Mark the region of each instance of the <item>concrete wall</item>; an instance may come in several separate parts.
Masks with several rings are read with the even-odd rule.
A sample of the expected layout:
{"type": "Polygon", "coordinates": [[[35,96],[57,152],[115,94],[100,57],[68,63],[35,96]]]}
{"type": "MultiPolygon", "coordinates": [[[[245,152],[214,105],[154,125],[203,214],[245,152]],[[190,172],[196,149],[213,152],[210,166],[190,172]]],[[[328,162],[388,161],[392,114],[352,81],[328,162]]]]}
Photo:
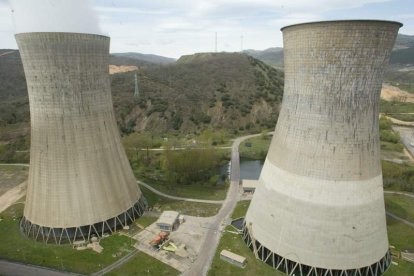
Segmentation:
{"type": "Polygon", "coordinates": [[[121,142],[113,110],[108,69],[109,47],[110,38],[97,35],[66,33],[24,33],[16,35],[24,67],[28,87],[31,119],[31,139],[29,180],[24,215],[30,222],[41,226],[64,228],[88,225],[103,221],[118,215],[130,208],[140,199],[141,193],[137,185],[121,142]]]}
{"type": "Polygon", "coordinates": [[[392,22],[372,21],[332,21],[289,26],[283,29],[285,56],[285,83],[283,103],[274,135],[258,185],[246,217],[246,224],[252,223],[253,236],[263,245],[279,255],[293,261],[315,267],[334,269],[351,269],[364,267],[379,261],[387,252],[388,246],[383,195],[378,122],[380,90],[385,69],[400,25],[392,22]]]}

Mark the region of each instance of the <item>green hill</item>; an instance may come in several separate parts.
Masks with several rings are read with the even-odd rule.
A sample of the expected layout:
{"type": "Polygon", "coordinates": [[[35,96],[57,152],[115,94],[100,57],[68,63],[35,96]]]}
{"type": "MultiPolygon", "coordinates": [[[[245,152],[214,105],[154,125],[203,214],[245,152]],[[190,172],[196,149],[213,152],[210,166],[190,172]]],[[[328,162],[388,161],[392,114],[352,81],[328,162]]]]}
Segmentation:
{"type": "Polygon", "coordinates": [[[414,66],[414,45],[413,47],[397,50],[392,52],[390,59],[390,63],[391,65],[414,66]]]}
{"type": "Polygon", "coordinates": [[[133,65],[137,65],[139,66],[155,64],[168,64],[173,63],[176,61],[175,59],[161,56],[149,54],[144,54],[132,52],[128,52],[126,53],[112,53],[110,56],[110,64],[117,65],[126,65],[124,64],[133,65]]]}
{"type": "Polygon", "coordinates": [[[145,130],[159,132],[175,130],[188,131],[202,129],[208,126],[215,128],[240,129],[264,126],[273,128],[278,114],[278,108],[282,98],[283,74],[279,71],[251,57],[238,53],[202,53],[193,55],[181,57],[177,62],[169,65],[148,66],[139,68],[140,95],[137,99],[133,98],[134,85],[132,72],[113,76],[112,88],[118,121],[124,131],[145,130]]]}
{"type": "MultiPolygon", "coordinates": [[[[401,34],[398,34],[391,56],[390,61],[390,65],[414,65],[414,36],[401,34]]],[[[276,47],[270,48],[260,51],[261,50],[246,50],[243,52],[248,55],[258,59],[267,64],[275,68],[283,69],[283,48],[276,47]]]]}
{"type": "MultiPolygon", "coordinates": [[[[219,129],[225,128],[231,131],[255,128],[259,129],[265,127],[273,128],[276,122],[283,89],[283,73],[247,55],[238,53],[204,53],[183,57],[173,63],[154,63],[131,56],[111,56],[111,63],[138,66],[140,97],[134,97],[134,72],[111,75],[111,86],[116,117],[120,128],[123,133],[143,130],[155,133],[176,131],[181,133],[198,132],[208,127],[219,129]]],[[[30,118],[26,84],[22,65],[18,50],[0,50],[0,144],[6,145],[13,144],[25,145],[28,141],[30,118]]],[[[20,148],[13,146],[15,150],[20,148]]]]}
{"type": "Polygon", "coordinates": [[[282,69],[283,67],[283,60],[284,56],[283,52],[283,48],[277,47],[273,47],[275,48],[269,48],[265,50],[261,51],[257,50],[245,50],[244,53],[262,61],[271,66],[275,68],[282,69]]]}

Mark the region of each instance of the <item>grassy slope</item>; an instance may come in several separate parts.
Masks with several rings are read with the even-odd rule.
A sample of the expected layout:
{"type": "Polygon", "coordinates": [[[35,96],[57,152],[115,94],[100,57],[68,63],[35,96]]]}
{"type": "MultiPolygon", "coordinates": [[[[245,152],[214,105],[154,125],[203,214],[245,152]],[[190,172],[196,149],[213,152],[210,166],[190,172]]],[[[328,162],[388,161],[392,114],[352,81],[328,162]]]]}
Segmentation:
{"type": "MultiPolygon", "coordinates": [[[[412,251],[413,253],[414,249],[414,229],[409,226],[399,222],[387,216],[387,226],[388,232],[389,244],[396,247],[397,250],[402,251],[407,249],[412,251]]],[[[385,275],[388,276],[397,276],[414,275],[414,264],[401,260],[393,260],[398,263],[398,266],[392,265],[385,275]]]]}
{"type": "MultiPolygon", "coordinates": [[[[254,275],[261,275],[265,276],[269,275],[286,275],[277,271],[276,271],[270,266],[256,259],[252,251],[247,246],[242,239],[240,235],[234,234],[229,232],[225,232],[221,239],[214,257],[212,264],[208,273],[209,276],[228,275],[243,275],[247,276],[254,275]],[[239,268],[220,259],[220,252],[225,249],[245,257],[247,260],[247,264],[245,268],[239,268]]],[[[242,201],[237,204],[231,218],[236,218],[244,216],[251,201],[242,201]]],[[[228,226],[226,230],[234,231],[234,228],[228,226]]]]}
{"type": "MultiPolygon", "coordinates": [[[[214,258],[211,268],[208,273],[209,276],[218,275],[286,275],[278,271],[275,271],[269,266],[256,259],[251,251],[247,247],[239,235],[226,232],[223,235],[214,258]],[[246,257],[247,261],[247,265],[246,268],[242,269],[221,260],[219,256],[222,249],[226,249],[246,257]]],[[[400,251],[407,250],[414,251],[414,229],[389,217],[387,219],[388,236],[390,245],[396,246],[396,249],[400,251]]],[[[391,265],[385,276],[395,276],[414,275],[414,264],[401,260],[393,260],[398,263],[399,266],[391,265]]],[[[250,203],[249,201],[240,201],[237,205],[232,215],[232,219],[244,216],[250,203]]],[[[406,202],[402,205],[405,210],[404,211],[412,215],[413,210],[412,205],[414,201],[406,202]]],[[[391,209],[387,205],[387,210],[393,211],[395,210],[391,209]]],[[[226,230],[233,230],[230,226],[226,230]]]]}
{"type": "Polygon", "coordinates": [[[396,195],[386,194],[385,197],[385,201],[386,209],[399,217],[407,220],[414,223],[414,199],[401,195],[396,195]]]}
{"type": "Polygon", "coordinates": [[[157,206],[162,210],[174,210],[179,212],[183,214],[194,216],[206,217],[216,215],[222,205],[216,204],[198,203],[192,202],[180,201],[168,199],[157,195],[150,191],[144,187],[141,187],[141,189],[148,202],[150,207],[157,206]]]}
{"type": "Polygon", "coordinates": [[[414,113],[414,104],[410,103],[394,102],[390,102],[383,100],[381,100],[380,103],[380,112],[385,113],[414,113]]]}
{"type": "Polygon", "coordinates": [[[259,159],[264,160],[266,156],[271,140],[271,136],[267,136],[260,135],[262,136],[251,138],[242,142],[239,148],[240,156],[241,158],[254,159],[259,159]]]}
{"type": "Polygon", "coordinates": [[[128,275],[167,275],[165,276],[174,275],[179,275],[180,272],[156,259],[153,258],[143,252],[139,252],[135,257],[128,262],[122,266],[105,275],[115,276],[128,275]]]}
{"type": "MultiPolygon", "coordinates": [[[[133,240],[125,236],[117,235],[112,235],[102,240],[100,244],[104,247],[103,253],[99,254],[90,250],[78,251],[74,249],[69,245],[59,245],[45,244],[31,240],[20,234],[18,223],[22,213],[23,207],[22,203],[12,206],[1,214],[2,220],[0,223],[0,258],[54,268],[60,270],[75,272],[85,274],[89,274],[98,271],[107,266],[113,263],[133,250],[133,240]]],[[[114,275],[137,275],[134,273],[145,273],[148,271],[155,273],[150,275],[177,275],[177,271],[172,268],[145,254],[139,253],[134,259],[125,266],[111,274],[114,275]]],[[[145,217],[141,217],[137,222],[145,226],[151,224],[157,218],[145,217]]]]}
{"type": "Polygon", "coordinates": [[[22,235],[19,230],[19,220],[22,215],[23,209],[23,204],[17,204],[12,206],[0,215],[3,219],[0,223],[0,257],[6,259],[14,260],[27,263],[54,268],[62,270],[88,274],[89,273],[95,272],[112,263],[132,250],[132,243],[129,238],[124,236],[114,235],[102,240],[101,245],[105,248],[101,255],[90,250],[79,251],[75,250],[69,245],[59,245],[45,244],[34,241],[22,235]],[[116,252],[119,256],[113,257],[116,252]]]}
{"type": "Polygon", "coordinates": [[[167,185],[163,183],[157,182],[148,182],[152,187],[156,189],[169,195],[188,198],[202,199],[211,200],[224,200],[226,196],[229,184],[227,180],[226,183],[222,185],[218,185],[213,187],[210,185],[204,185],[201,183],[196,183],[189,185],[178,185],[180,184],[172,185],[167,185]]]}

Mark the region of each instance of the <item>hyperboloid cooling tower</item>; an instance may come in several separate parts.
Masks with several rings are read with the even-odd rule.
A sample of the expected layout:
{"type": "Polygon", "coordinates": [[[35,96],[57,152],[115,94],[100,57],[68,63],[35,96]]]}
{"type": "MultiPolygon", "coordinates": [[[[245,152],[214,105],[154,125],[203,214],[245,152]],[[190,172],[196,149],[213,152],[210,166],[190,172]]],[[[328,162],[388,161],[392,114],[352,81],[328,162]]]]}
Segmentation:
{"type": "Polygon", "coordinates": [[[31,120],[31,141],[29,177],[24,216],[21,222],[21,227],[25,234],[36,239],[48,242],[70,242],[76,239],[88,240],[93,235],[101,236],[106,232],[110,232],[121,228],[141,215],[147,205],[136,182],[121,142],[113,110],[108,69],[109,49],[109,37],[91,34],[39,32],[40,33],[21,33],[16,36],[25,72],[29,96],[31,120]]]}
{"type": "Polygon", "coordinates": [[[245,219],[243,238],[259,259],[291,275],[381,275],[390,264],[385,215],[380,157],[379,130],[379,100],[383,76],[398,30],[403,25],[398,22],[354,20],[308,23],[289,26],[282,29],[284,38],[285,78],[284,97],[278,121],[258,185],[245,219]]]}

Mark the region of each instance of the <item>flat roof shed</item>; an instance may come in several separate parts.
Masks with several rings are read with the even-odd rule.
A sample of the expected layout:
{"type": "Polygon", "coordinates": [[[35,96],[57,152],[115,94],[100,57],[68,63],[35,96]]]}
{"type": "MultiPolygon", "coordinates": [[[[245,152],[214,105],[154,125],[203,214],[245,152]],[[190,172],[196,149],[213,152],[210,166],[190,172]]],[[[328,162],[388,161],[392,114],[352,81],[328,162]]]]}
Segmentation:
{"type": "Polygon", "coordinates": [[[175,211],[164,211],[159,218],[156,223],[156,224],[161,230],[168,231],[173,231],[177,225],[178,223],[178,221],[179,213],[175,211]]]}
{"type": "Polygon", "coordinates": [[[243,179],[242,182],[242,187],[244,192],[254,192],[257,186],[258,182],[258,180],[243,179]]]}
{"type": "Polygon", "coordinates": [[[220,257],[221,259],[233,264],[240,267],[244,267],[246,264],[246,258],[237,254],[234,253],[227,250],[222,250],[220,254],[220,257]]]}

